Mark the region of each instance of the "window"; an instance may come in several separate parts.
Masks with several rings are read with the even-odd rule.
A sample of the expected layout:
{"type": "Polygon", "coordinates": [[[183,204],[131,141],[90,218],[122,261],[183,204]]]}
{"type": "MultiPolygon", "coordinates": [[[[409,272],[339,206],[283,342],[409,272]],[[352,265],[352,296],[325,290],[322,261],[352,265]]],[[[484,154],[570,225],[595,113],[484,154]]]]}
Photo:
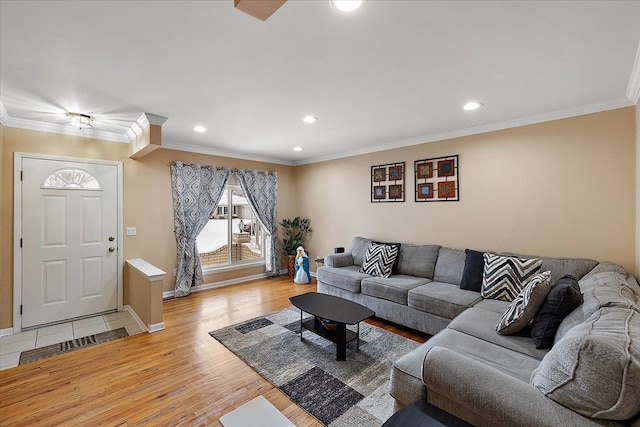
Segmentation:
{"type": "Polygon", "coordinates": [[[41,188],[62,189],[96,190],[101,190],[100,184],[92,174],[84,170],[75,168],[64,168],[51,173],[44,181],[41,188]]]}
{"type": "Polygon", "coordinates": [[[205,227],[196,239],[201,261],[203,267],[216,267],[234,264],[244,264],[264,260],[264,235],[263,228],[248,203],[240,186],[229,184],[226,188],[216,209],[205,227]]]}

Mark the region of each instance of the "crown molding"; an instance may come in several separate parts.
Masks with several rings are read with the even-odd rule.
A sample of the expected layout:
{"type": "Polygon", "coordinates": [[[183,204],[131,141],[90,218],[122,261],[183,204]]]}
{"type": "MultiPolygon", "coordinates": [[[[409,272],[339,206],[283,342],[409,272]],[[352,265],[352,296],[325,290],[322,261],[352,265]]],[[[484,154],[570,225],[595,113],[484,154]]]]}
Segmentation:
{"type": "Polygon", "coordinates": [[[136,137],[141,134],[144,129],[150,125],[157,125],[161,126],[169,119],[165,117],[148,113],[143,113],[137,121],[122,135],[112,132],[108,132],[86,128],[81,130],[71,127],[67,125],[41,122],[32,120],[13,118],[9,116],[1,100],[0,101],[0,125],[10,127],[38,131],[105,140],[115,142],[128,143],[136,137]]]}
{"type": "Polygon", "coordinates": [[[223,150],[215,148],[196,145],[179,143],[163,140],[161,148],[203,154],[240,159],[249,160],[268,163],[285,165],[290,166],[294,166],[293,162],[274,157],[254,155],[223,150]]]}
{"type": "Polygon", "coordinates": [[[5,108],[1,100],[0,101],[0,125],[5,126],[8,119],[9,118],[5,108]]]}
{"type": "Polygon", "coordinates": [[[315,163],[376,152],[457,138],[529,125],[567,118],[633,106],[629,99],[623,98],[615,100],[568,109],[514,119],[490,124],[434,134],[429,134],[419,137],[415,137],[368,147],[362,149],[346,151],[332,155],[309,158],[293,162],[293,166],[315,163]]]}
{"type": "Polygon", "coordinates": [[[88,129],[79,130],[70,126],[57,124],[47,123],[30,120],[13,118],[6,116],[6,118],[2,120],[2,125],[4,126],[50,133],[54,133],[80,137],[98,139],[122,143],[128,143],[130,140],[124,135],[119,135],[114,133],[88,129]]]}
{"type": "Polygon", "coordinates": [[[627,98],[635,105],[638,105],[640,98],[640,42],[638,48],[635,59],[626,93],[627,98]]]}
{"type": "Polygon", "coordinates": [[[143,113],[131,127],[127,131],[125,134],[129,141],[133,140],[135,137],[140,135],[144,129],[150,125],[155,125],[162,126],[169,118],[148,113],[143,113]]]}

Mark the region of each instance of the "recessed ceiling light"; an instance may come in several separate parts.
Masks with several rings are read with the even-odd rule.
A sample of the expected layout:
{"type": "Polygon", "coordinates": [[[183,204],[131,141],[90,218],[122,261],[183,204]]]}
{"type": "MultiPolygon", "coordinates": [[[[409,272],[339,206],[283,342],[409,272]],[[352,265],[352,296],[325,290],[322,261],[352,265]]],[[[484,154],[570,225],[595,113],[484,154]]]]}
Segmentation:
{"type": "Polygon", "coordinates": [[[317,117],[309,115],[308,115],[303,118],[303,120],[304,122],[309,124],[314,123],[318,120],[317,117]]]}
{"type": "Polygon", "coordinates": [[[331,4],[337,10],[341,12],[350,12],[354,11],[359,8],[362,4],[364,0],[333,0],[331,4]]]}
{"type": "Polygon", "coordinates": [[[294,147],[293,150],[296,151],[302,151],[302,147],[297,146],[299,147],[294,147]]]}
{"type": "Polygon", "coordinates": [[[470,101],[463,106],[463,109],[469,111],[478,109],[482,104],[478,102],[474,101],[470,101]]]}
{"type": "Polygon", "coordinates": [[[206,131],[207,130],[204,126],[198,125],[196,126],[194,126],[193,130],[197,132],[202,133],[206,131]]]}

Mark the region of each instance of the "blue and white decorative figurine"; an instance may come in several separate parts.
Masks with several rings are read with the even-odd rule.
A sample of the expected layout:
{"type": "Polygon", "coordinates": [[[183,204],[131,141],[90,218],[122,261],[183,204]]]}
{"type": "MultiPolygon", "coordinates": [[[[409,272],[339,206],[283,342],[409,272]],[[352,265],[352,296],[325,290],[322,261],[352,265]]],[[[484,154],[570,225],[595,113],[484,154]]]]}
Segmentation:
{"type": "Polygon", "coordinates": [[[297,250],[295,261],[295,268],[294,283],[299,284],[307,284],[311,281],[309,269],[309,259],[303,247],[299,246],[297,250]]]}

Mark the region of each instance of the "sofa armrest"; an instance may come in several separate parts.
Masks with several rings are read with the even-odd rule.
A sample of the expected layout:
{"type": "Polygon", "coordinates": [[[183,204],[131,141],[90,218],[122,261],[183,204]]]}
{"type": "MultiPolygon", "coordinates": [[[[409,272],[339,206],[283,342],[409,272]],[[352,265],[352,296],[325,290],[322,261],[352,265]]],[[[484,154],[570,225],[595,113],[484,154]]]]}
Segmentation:
{"type": "Polygon", "coordinates": [[[332,254],[325,256],[324,260],[325,266],[338,268],[341,267],[346,267],[354,265],[354,261],[350,252],[344,253],[332,254]]]}
{"type": "Polygon", "coordinates": [[[481,425],[512,425],[563,426],[620,425],[619,423],[603,420],[589,419],[553,401],[545,396],[535,387],[484,364],[477,360],[447,348],[435,346],[425,356],[423,368],[423,380],[427,388],[427,398],[431,392],[442,396],[455,403],[455,407],[460,407],[460,414],[454,414],[463,418],[465,413],[483,414],[484,419],[474,421],[481,425]]]}

